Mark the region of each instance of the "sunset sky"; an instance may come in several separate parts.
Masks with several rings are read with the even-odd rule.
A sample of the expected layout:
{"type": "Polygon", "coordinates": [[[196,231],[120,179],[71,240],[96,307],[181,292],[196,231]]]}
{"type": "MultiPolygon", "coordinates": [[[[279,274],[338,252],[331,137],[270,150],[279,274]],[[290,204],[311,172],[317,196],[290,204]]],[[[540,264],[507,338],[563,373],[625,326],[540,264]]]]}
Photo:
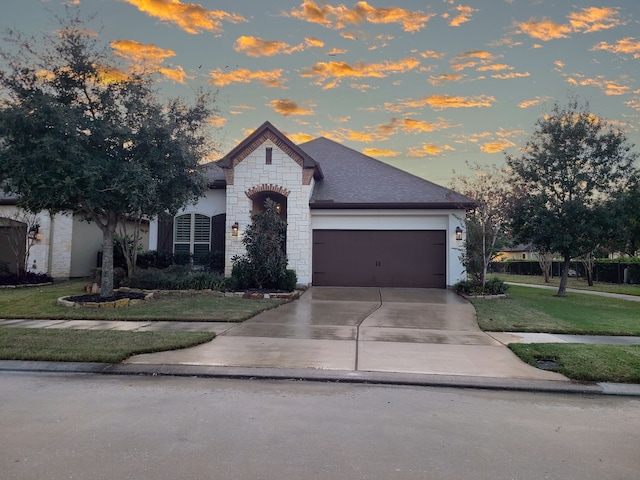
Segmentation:
{"type": "MultiPolygon", "coordinates": [[[[445,186],[454,172],[465,173],[465,161],[502,165],[505,151],[514,154],[532,132],[537,118],[551,109],[555,100],[565,104],[570,94],[589,102],[592,112],[607,118],[626,131],[633,144],[640,145],[640,0],[501,0],[363,1],[201,0],[200,4],[177,0],[69,0],[65,3],[80,3],[83,13],[97,15],[90,25],[125,61],[157,67],[161,75],[159,88],[169,96],[191,97],[195,87],[206,86],[218,91],[220,157],[267,119],[297,144],[322,135],[445,186]]],[[[57,27],[49,12],[62,13],[62,0],[2,0],[0,25],[32,34],[57,27]]]]}

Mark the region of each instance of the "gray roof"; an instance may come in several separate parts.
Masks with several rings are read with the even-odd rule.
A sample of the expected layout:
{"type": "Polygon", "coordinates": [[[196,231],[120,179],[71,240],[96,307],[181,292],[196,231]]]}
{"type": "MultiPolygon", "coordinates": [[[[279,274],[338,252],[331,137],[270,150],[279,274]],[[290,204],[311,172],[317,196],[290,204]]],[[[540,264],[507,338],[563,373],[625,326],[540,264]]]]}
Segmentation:
{"type": "Polygon", "coordinates": [[[215,162],[210,162],[203,165],[203,173],[206,178],[208,183],[211,188],[220,187],[224,187],[225,183],[225,177],[223,169],[215,162]]]}
{"type": "Polygon", "coordinates": [[[475,204],[473,199],[399,169],[323,137],[298,145],[304,151],[320,165],[324,174],[324,179],[316,182],[310,202],[311,208],[460,208],[472,208],[475,204]]]}

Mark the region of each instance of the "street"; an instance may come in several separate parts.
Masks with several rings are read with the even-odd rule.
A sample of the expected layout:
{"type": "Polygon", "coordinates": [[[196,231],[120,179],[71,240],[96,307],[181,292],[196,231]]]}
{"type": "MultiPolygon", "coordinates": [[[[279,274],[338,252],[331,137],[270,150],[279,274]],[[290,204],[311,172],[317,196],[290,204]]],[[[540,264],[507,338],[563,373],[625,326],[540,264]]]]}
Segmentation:
{"type": "Polygon", "coordinates": [[[0,476],[7,480],[238,479],[511,479],[637,479],[640,475],[640,398],[593,396],[336,383],[195,378],[22,373],[1,372],[0,381],[0,476]]]}

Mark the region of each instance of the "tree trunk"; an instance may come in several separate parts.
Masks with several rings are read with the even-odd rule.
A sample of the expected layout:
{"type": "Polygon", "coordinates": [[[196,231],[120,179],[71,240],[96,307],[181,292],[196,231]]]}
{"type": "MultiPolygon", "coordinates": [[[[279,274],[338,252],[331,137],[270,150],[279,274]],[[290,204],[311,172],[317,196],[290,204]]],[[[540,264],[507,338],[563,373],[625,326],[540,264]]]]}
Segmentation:
{"type": "Polygon", "coordinates": [[[114,283],[114,241],[115,233],[118,222],[118,218],[116,214],[112,212],[107,213],[106,223],[102,223],[97,214],[92,214],[93,219],[103,232],[103,250],[102,265],[101,282],[100,297],[108,297],[113,295],[114,283]]]}
{"type": "Polygon", "coordinates": [[[556,296],[561,297],[566,296],[566,289],[568,281],[568,276],[570,264],[571,256],[565,253],[563,262],[561,275],[559,288],[556,296]]]}

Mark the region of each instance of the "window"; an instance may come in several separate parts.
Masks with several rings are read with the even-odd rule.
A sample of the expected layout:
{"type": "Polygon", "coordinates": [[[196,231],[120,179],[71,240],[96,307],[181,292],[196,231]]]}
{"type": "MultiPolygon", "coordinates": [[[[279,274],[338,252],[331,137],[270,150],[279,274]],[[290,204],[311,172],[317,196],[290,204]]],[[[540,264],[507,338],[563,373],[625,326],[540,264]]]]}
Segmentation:
{"type": "Polygon", "coordinates": [[[210,217],[200,214],[193,213],[176,216],[174,224],[174,253],[179,254],[192,254],[194,264],[200,264],[202,257],[208,253],[210,248],[211,222],[210,217]]]}
{"type": "Polygon", "coordinates": [[[271,165],[272,163],[272,147],[266,147],[266,165],[271,165]]]}

